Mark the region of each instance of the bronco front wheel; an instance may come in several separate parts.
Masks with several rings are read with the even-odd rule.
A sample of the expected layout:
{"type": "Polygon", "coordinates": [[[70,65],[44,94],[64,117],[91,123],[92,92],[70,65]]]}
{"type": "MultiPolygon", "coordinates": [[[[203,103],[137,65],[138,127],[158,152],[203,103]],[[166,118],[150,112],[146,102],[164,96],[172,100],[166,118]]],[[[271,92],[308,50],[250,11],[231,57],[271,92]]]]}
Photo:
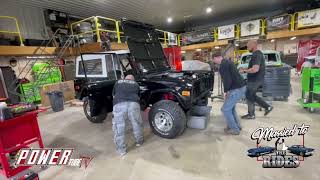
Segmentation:
{"type": "Polygon", "coordinates": [[[95,101],[91,100],[90,99],[86,97],[87,98],[84,98],[83,108],[85,115],[89,121],[91,121],[93,123],[102,123],[105,119],[107,115],[107,113],[105,109],[106,108],[101,108],[99,113],[95,115],[91,115],[93,114],[92,108],[95,106],[95,101]]]}
{"type": "Polygon", "coordinates": [[[172,139],[181,134],[185,130],[186,126],[186,117],[185,113],[177,103],[173,101],[167,100],[161,100],[153,105],[149,113],[149,122],[152,129],[153,133],[161,137],[166,138],[172,139]]]}

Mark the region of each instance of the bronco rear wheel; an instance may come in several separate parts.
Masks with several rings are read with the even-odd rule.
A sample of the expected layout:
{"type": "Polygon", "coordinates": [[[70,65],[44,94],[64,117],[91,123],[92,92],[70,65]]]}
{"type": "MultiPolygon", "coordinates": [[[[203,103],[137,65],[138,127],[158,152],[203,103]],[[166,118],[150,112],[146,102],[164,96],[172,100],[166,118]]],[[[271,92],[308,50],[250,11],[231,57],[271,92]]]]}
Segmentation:
{"type": "Polygon", "coordinates": [[[181,134],[185,130],[186,126],[186,117],[185,113],[182,109],[176,102],[168,100],[161,100],[153,105],[149,113],[149,122],[152,129],[153,133],[161,137],[166,138],[172,139],[181,134]]]}
{"type": "Polygon", "coordinates": [[[84,100],[83,107],[84,112],[86,117],[87,117],[87,119],[93,123],[102,123],[105,119],[107,115],[106,109],[105,108],[101,108],[100,112],[97,115],[93,116],[92,115],[92,107],[96,106],[95,105],[95,101],[91,100],[90,99],[86,97],[86,98],[82,99],[84,100]]]}

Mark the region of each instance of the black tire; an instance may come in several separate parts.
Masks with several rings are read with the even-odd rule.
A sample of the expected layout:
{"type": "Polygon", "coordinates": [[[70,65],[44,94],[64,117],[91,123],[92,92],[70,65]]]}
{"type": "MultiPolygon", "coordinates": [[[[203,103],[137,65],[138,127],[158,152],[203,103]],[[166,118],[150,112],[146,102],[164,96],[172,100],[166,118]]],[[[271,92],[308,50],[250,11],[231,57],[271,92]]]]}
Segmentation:
{"type": "Polygon", "coordinates": [[[201,99],[197,101],[196,105],[201,106],[207,106],[208,104],[208,99],[206,96],[205,98],[201,98],[201,99]]]}
{"type": "Polygon", "coordinates": [[[98,114],[100,115],[95,116],[91,116],[89,113],[90,108],[89,110],[88,108],[93,106],[95,102],[94,101],[89,99],[90,98],[84,97],[86,98],[83,98],[84,103],[83,104],[83,108],[85,115],[90,122],[95,123],[101,123],[105,120],[107,116],[107,112],[105,108],[102,108],[100,113],[98,114]]]}
{"type": "Polygon", "coordinates": [[[173,101],[167,100],[161,100],[153,105],[150,110],[149,115],[149,122],[153,133],[161,137],[169,139],[172,139],[183,133],[186,127],[186,115],[185,113],[179,105],[179,104],[173,101]],[[160,126],[161,122],[163,127],[160,126]],[[166,120],[166,119],[170,119],[171,120],[166,120]]]}

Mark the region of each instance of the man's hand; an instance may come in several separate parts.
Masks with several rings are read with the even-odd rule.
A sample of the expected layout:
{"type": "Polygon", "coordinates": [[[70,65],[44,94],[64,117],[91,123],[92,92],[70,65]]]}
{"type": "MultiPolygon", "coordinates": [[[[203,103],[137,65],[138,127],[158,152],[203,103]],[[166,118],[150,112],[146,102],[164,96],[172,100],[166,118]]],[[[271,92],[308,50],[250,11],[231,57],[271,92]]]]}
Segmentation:
{"type": "Polygon", "coordinates": [[[229,94],[227,93],[229,92],[225,92],[224,95],[224,99],[226,100],[227,99],[229,94]]]}
{"type": "Polygon", "coordinates": [[[240,68],[239,71],[239,73],[243,74],[244,72],[245,74],[245,69],[244,68],[240,68]]]}

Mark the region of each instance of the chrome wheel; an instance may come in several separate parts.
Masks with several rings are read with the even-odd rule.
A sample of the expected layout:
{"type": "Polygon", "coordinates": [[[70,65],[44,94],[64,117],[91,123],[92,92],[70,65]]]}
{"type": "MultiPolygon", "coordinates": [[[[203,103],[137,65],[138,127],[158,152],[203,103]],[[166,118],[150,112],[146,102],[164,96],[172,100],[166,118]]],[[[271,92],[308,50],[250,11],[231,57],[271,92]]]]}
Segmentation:
{"type": "Polygon", "coordinates": [[[156,128],[163,132],[167,132],[171,130],[173,126],[173,119],[171,115],[169,113],[161,111],[161,112],[156,113],[154,123],[155,121],[156,128]]]}

